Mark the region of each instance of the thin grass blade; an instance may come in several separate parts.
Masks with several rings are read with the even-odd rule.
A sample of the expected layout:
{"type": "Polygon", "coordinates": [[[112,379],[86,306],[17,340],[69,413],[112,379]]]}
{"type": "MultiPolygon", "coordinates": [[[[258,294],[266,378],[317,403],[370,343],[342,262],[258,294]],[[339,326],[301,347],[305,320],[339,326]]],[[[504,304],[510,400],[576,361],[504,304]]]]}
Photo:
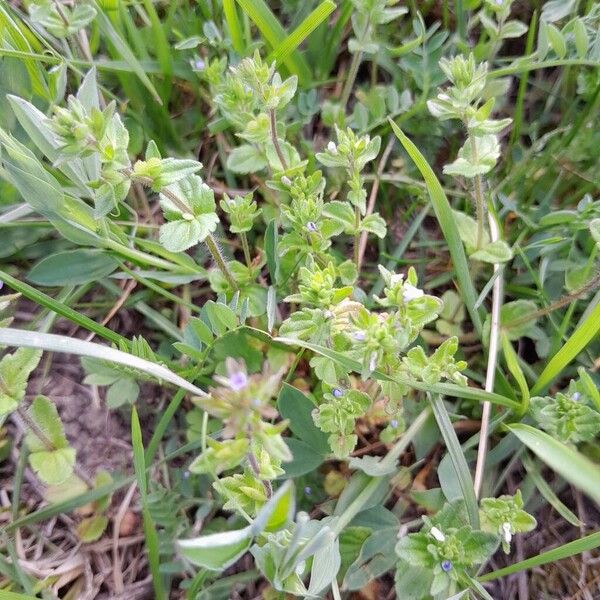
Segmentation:
{"type": "Polygon", "coordinates": [[[559,351],[552,358],[545,367],[531,391],[533,395],[539,394],[543,390],[552,382],[581,351],[585,349],[592,340],[597,337],[600,331],[600,302],[591,312],[585,320],[573,333],[559,351]]]}
{"type": "Polygon", "coordinates": [[[519,423],[508,426],[509,430],[544,462],[567,481],[600,504],[600,467],[592,462],[587,457],[568,446],[555,439],[546,433],[526,424],[519,423]]]}
{"type": "Polygon", "coordinates": [[[395,134],[421,173],[426,184],[429,193],[433,208],[447,243],[450,254],[452,258],[461,294],[476,330],[481,335],[483,326],[481,316],[475,307],[478,297],[471,279],[468,263],[462,242],[460,238],[451,207],[442,187],[434,172],[420,151],[395,123],[390,119],[390,124],[395,134]]]}

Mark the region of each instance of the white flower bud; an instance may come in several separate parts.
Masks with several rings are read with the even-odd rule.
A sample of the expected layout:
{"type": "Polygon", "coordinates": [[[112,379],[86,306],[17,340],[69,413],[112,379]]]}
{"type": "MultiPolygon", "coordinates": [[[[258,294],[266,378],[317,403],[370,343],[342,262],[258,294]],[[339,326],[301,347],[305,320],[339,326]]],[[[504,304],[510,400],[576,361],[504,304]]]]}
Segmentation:
{"type": "Polygon", "coordinates": [[[506,543],[510,543],[512,538],[512,534],[511,527],[510,523],[506,522],[505,521],[502,525],[502,534],[503,538],[506,543]]]}
{"type": "Polygon", "coordinates": [[[434,526],[434,527],[431,528],[429,533],[439,542],[444,542],[446,538],[445,537],[441,530],[434,526]]]}
{"type": "Polygon", "coordinates": [[[418,298],[423,297],[424,293],[421,289],[417,288],[409,283],[405,283],[403,289],[403,299],[405,303],[418,298]]]}
{"type": "Polygon", "coordinates": [[[331,154],[336,155],[338,154],[337,148],[334,142],[333,141],[329,141],[327,145],[327,149],[331,154]]]}
{"type": "Polygon", "coordinates": [[[288,187],[292,185],[292,182],[289,177],[284,175],[284,176],[281,177],[281,182],[288,187]]]}

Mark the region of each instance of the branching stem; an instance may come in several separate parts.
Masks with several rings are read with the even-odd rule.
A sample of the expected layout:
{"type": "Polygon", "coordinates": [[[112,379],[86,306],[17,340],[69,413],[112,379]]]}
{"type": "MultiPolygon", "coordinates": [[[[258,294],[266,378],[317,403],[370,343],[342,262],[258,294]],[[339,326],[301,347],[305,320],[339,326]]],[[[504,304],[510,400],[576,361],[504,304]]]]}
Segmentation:
{"type": "Polygon", "coordinates": [[[209,233],[204,241],[216,264],[234,291],[238,291],[239,287],[224,258],[213,235],[209,233]]]}
{"type": "Polygon", "coordinates": [[[270,124],[271,136],[274,147],[281,164],[284,171],[288,169],[287,161],[286,161],[284,156],[277,136],[276,123],[276,113],[274,109],[271,109],[269,113],[270,115],[270,124]]]}

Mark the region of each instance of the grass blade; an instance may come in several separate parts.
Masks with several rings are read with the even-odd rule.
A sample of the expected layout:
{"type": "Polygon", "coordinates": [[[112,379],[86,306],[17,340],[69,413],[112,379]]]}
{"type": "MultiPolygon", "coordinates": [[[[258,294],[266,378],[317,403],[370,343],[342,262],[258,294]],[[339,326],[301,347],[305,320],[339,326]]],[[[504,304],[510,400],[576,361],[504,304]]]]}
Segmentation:
{"type": "Polygon", "coordinates": [[[480,336],[482,332],[482,320],[478,311],[475,307],[477,300],[477,295],[471,279],[467,260],[463,245],[458,232],[452,210],[444,191],[435,174],[419,150],[394,122],[390,119],[390,125],[406,151],[421,173],[426,184],[429,193],[433,208],[447,243],[455,268],[461,294],[476,330],[480,336]]]}
{"type": "Polygon", "coordinates": [[[229,30],[234,50],[240,55],[244,55],[245,48],[243,32],[239,19],[237,10],[235,0],[223,0],[223,9],[225,17],[229,30]]]}
{"type": "Polygon", "coordinates": [[[47,100],[51,99],[47,84],[41,68],[34,59],[24,56],[28,53],[32,53],[33,50],[27,38],[17,22],[13,18],[7,9],[8,4],[4,3],[0,5],[0,36],[3,41],[2,46],[6,44],[23,54],[22,62],[26,69],[29,76],[33,92],[37,95],[47,100]]]}
{"type": "Polygon", "coordinates": [[[296,29],[285,38],[274,50],[268,58],[269,61],[274,59],[278,65],[285,60],[293,51],[297,49],[304,40],[334,11],[336,7],[335,3],[331,0],[323,0],[320,5],[316,8],[300,23],[296,29]]]}
{"type": "Polygon", "coordinates": [[[600,302],[591,312],[585,320],[573,333],[559,351],[552,358],[545,367],[531,391],[533,395],[538,394],[550,384],[579,353],[597,336],[600,331],[600,302]]]}
{"type": "Polygon", "coordinates": [[[592,534],[543,553],[536,556],[516,563],[507,567],[492,572],[479,577],[479,582],[485,582],[494,580],[504,576],[530,569],[546,564],[551,563],[594,549],[600,546],[600,532],[596,532],[592,534]]]}
{"type": "MultiPolygon", "coordinates": [[[[521,404],[499,394],[486,391],[478,388],[466,387],[448,383],[430,384],[396,376],[392,377],[378,370],[371,373],[372,378],[381,381],[398,381],[418,390],[448,396],[468,399],[480,402],[486,401],[513,409],[518,409],[521,404]]],[[[301,340],[282,337],[274,337],[273,342],[302,347],[331,359],[350,371],[361,372],[362,367],[359,362],[338,352],[322,346],[301,340]]],[[[254,331],[250,328],[245,328],[250,335],[256,335],[254,331]]]]}
{"type": "Polygon", "coordinates": [[[143,0],[144,7],[150,20],[156,54],[159,63],[164,77],[163,86],[163,94],[162,99],[164,104],[168,104],[171,90],[171,82],[173,69],[169,44],[160,20],[152,0],[143,0]]]}
{"type": "Polygon", "coordinates": [[[526,414],[529,404],[530,394],[527,382],[523,372],[519,364],[518,357],[511,343],[506,334],[502,333],[502,345],[505,361],[508,369],[518,385],[521,392],[522,405],[520,410],[521,414],[526,414]]]}
{"type": "Polygon", "coordinates": [[[150,93],[157,103],[161,105],[163,104],[160,96],[141,65],[127,44],[121,37],[97,2],[94,2],[97,12],[95,21],[98,25],[100,32],[107,38],[123,59],[130,67],[150,93]]]}
{"type": "Polygon", "coordinates": [[[44,307],[68,319],[82,327],[113,343],[129,343],[127,339],[115,332],[97,323],[88,317],[79,313],[68,306],[55,300],[42,292],[0,270],[0,280],[25,297],[39,305],[44,307]]]}
{"type": "MultiPolygon", "coordinates": [[[[237,0],[238,3],[251,20],[255,23],[264,38],[270,46],[274,49],[284,42],[287,34],[267,4],[262,0],[237,0]]],[[[290,71],[297,76],[302,83],[306,83],[311,78],[311,72],[309,67],[305,60],[296,49],[283,62],[290,71]]]]}
{"type": "Polygon", "coordinates": [[[431,397],[431,404],[435,418],[447,448],[448,452],[456,473],[465,503],[470,524],[476,529],[479,527],[479,511],[477,499],[475,495],[474,487],[469,468],[464,456],[461,446],[451,422],[441,396],[434,393],[431,397]]]}
{"type": "Polygon", "coordinates": [[[142,505],[143,527],[145,538],[145,544],[148,556],[149,566],[152,578],[155,596],[159,600],[165,599],[166,595],[160,571],[160,566],[159,543],[157,531],[148,508],[147,495],[147,482],[145,465],[144,450],[140,424],[136,409],[132,407],[131,429],[133,456],[134,468],[142,505]]]}
{"type": "Polygon", "coordinates": [[[537,467],[534,463],[527,455],[522,460],[523,464],[531,479],[542,495],[557,512],[568,522],[579,528],[582,524],[578,518],[558,497],[554,491],[545,480],[537,467]]]}
{"type": "Polygon", "coordinates": [[[600,467],[592,462],[585,456],[568,446],[558,441],[546,433],[526,424],[519,423],[508,426],[509,430],[544,462],[571,484],[585,493],[600,504],[600,467]]]}
{"type": "Polygon", "coordinates": [[[141,371],[159,380],[166,381],[196,395],[206,396],[205,392],[162,365],[154,363],[125,352],[110,347],[65,336],[3,327],[0,331],[0,344],[18,347],[22,346],[36,348],[47,351],[74,354],[112,362],[141,371]]]}

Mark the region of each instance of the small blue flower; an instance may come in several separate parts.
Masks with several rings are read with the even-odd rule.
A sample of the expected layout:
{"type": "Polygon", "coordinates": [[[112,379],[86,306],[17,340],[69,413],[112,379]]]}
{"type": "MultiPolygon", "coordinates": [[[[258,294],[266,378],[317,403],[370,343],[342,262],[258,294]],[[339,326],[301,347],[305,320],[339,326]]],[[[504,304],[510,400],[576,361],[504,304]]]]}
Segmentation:
{"type": "Polygon", "coordinates": [[[308,496],[310,496],[312,493],[312,488],[310,486],[306,486],[304,489],[304,493],[308,496]]]}
{"type": "Polygon", "coordinates": [[[580,400],[581,394],[578,392],[574,392],[572,396],[572,400],[577,402],[578,401],[580,400]]]}
{"type": "Polygon", "coordinates": [[[441,567],[444,572],[449,572],[453,567],[452,562],[448,560],[444,560],[441,564],[441,567]]]}
{"type": "Polygon", "coordinates": [[[341,398],[344,394],[344,391],[338,388],[333,388],[332,392],[333,396],[337,398],[341,398]]]}
{"type": "Polygon", "coordinates": [[[311,221],[306,224],[306,228],[309,232],[313,232],[317,231],[317,225],[313,222],[311,221]]]}
{"type": "Polygon", "coordinates": [[[398,427],[398,420],[396,419],[392,419],[390,423],[391,427],[394,428],[394,429],[398,427]]]}
{"type": "Polygon", "coordinates": [[[246,387],[248,380],[247,375],[242,371],[238,371],[231,374],[229,378],[229,384],[231,388],[235,391],[239,391],[246,387]]]}
{"type": "Polygon", "coordinates": [[[188,479],[189,478],[191,474],[189,470],[184,470],[186,471],[183,471],[182,475],[184,479],[188,479]]]}

